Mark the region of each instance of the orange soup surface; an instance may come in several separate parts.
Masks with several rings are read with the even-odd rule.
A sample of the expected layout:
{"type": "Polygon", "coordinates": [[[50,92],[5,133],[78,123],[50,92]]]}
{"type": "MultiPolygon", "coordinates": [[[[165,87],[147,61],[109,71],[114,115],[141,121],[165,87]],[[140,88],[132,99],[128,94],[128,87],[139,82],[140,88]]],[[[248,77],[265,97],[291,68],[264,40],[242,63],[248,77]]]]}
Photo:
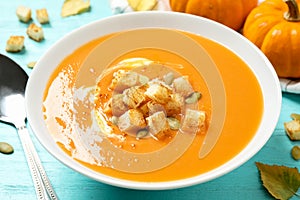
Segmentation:
{"type": "MultiPolygon", "coordinates": [[[[195,133],[184,133],[191,137],[185,142],[188,147],[174,162],[168,161],[161,168],[159,164],[151,168],[143,170],[141,165],[136,172],[130,170],[130,166],[125,166],[116,167],[103,164],[100,157],[89,154],[89,146],[94,150],[94,155],[101,152],[101,138],[97,141],[88,141],[92,138],[85,138],[83,132],[77,135],[76,118],[76,106],[74,102],[74,89],[76,82],[76,78],[84,61],[93,49],[107,39],[115,34],[108,35],[92,41],[80,47],[62,61],[51,76],[44,97],[44,117],[49,130],[57,144],[69,155],[82,164],[94,170],[113,177],[129,180],[152,182],[177,180],[192,177],[207,172],[224,164],[243,150],[253,137],[259,125],[263,111],[263,99],[261,89],[255,76],[249,68],[239,57],[223,46],[203,37],[188,33],[182,32],[200,44],[210,55],[217,67],[224,85],[226,98],[226,116],[220,138],[215,146],[209,154],[203,158],[199,159],[199,152],[210,124],[212,107],[211,94],[201,73],[185,59],[171,52],[160,49],[149,48],[134,50],[118,57],[109,65],[107,74],[95,82],[95,91],[93,95],[96,99],[94,103],[96,112],[95,116],[100,115],[100,120],[109,121],[114,115],[110,112],[105,111],[105,106],[112,97],[114,92],[110,89],[114,75],[118,70],[126,70],[126,64],[117,69],[112,68],[125,60],[139,58],[169,67],[169,71],[155,73],[164,75],[174,71],[175,77],[187,77],[194,91],[201,92],[201,97],[192,108],[205,112],[205,124],[195,133]],[[88,145],[80,146],[80,141],[88,145]]],[[[123,153],[118,155],[139,155],[132,158],[139,158],[148,153],[154,154],[146,162],[157,159],[166,160],[170,157],[168,151],[162,150],[169,148],[177,149],[172,142],[176,138],[186,138],[176,130],[169,130],[167,134],[152,137],[134,136],[122,132],[110,120],[108,124],[114,135],[106,135],[106,143],[112,148],[121,149],[123,153]]],[[[184,116],[185,110],[174,117],[179,118],[184,116]]],[[[138,68],[140,73],[151,68],[138,68]]],[[[143,110],[143,104],[136,109],[143,110]]],[[[104,124],[101,130],[106,130],[104,124]]],[[[93,137],[98,138],[97,134],[93,137]]]]}

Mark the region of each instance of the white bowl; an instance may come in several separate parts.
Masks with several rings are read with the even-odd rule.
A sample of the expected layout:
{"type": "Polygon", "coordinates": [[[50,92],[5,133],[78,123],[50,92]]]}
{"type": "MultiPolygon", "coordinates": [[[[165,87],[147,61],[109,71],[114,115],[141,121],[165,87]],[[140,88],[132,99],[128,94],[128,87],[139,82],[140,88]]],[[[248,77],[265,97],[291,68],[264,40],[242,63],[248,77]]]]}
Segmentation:
{"type": "Polygon", "coordinates": [[[262,54],[260,50],[238,33],[220,24],[207,19],[191,15],[172,12],[134,12],[136,13],[123,14],[110,17],[91,23],[76,30],[67,35],[53,45],[39,60],[31,74],[27,85],[26,94],[26,106],[29,123],[35,135],[43,146],[55,157],[67,166],[84,175],[101,182],[120,187],[135,189],[158,190],[179,188],[201,183],[217,178],[237,168],[254,156],[265,144],[271,136],[275,127],[280,113],[281,103],[281,92],[279,82],[276,74],[272,66],[266,57],[262,54]],[[219,43],[226,47],[236,54],[239,55],[254,73],[261,87],[263,95],[263,101],[264,110],[261,122],[256,134],[246,147],[237,155],[226,163],[215,169],[191,178],[180,180],[164,182],[141,182],[131,181],[110,177],[87,168],[71,158],[61,150],[50,135],[43,118],[42,108],[43,96],[46,86],[50,76],[61,61],[79,47],[88,42],[101,36],[111,33],[138,28],[147,28],[150,27],[156,27],[182,30],[203,36],[219,43]]]}

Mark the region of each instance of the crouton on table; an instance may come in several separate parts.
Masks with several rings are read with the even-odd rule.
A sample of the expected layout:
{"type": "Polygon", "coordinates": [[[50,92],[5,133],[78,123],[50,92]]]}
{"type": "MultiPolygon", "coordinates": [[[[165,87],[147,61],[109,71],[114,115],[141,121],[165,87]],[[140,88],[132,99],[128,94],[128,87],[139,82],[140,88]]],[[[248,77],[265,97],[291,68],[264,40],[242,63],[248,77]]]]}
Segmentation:
{"type": "Polygon", "coordinates": [[[16,11],[16,14],[19,20],[26,23],[30,21],[31,19],[31,9],[25,6],[19,6],[16,11]]]}
{"type": "Polygon", "coordinates": [[[44,35],[43,30],[42,28],[33,23],[32,23],[28,26],[27,31],[28,32],[26,32],[29,37],[30,38],[38,42],[42,41],[44,39],[44,35]]]}
{"type": "Polygon", "coordinates": [[[44,9],[40,9],[36,10],[36,14],[37,20],[38,20],[40,24],[45,24],[49,23],[49,18],[48,14],[47,9],[43,8],[44,9]]]}
{"type": "Polygon", "coordinates": [[[300,140],[300,120],[293,120],[289,122],[285,122],[284,125],[284,127],[286,131],[287,134],[291,140],[300,140]]]}
{"type": "Polygon", "coordinates": [[[24,47],[24,40],[25,40],[24,36],[9,36],[11,37],[7,40],[6,47],[6,51],[9,52],[18,52],[22,51],[22,50],[24,47]]]}

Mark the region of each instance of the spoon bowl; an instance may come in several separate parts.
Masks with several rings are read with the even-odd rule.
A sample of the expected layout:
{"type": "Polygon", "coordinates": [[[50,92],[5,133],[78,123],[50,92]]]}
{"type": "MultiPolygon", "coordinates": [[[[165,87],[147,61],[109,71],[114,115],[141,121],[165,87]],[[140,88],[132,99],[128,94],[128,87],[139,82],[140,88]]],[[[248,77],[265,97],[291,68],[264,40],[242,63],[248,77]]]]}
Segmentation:
{"type": "Polygon", "coordinates": [[[25,91],[26,83],[27,85],[28,76],[25,71],[20,68],[17,63],[5,56],[0,55],[0,77],[1,75],[0,84],[0,120],[8,123],[15,124],[22,120],[24,121],[26,118],[26,114],[24,105],[25,101],[24,95],[25,91]]]}
{"type": "Polygon", "coordinates": [[[25,123],[26,119],[25,102],[25,92],[28,76],[24,70],[15,62],[9,58],[5,56],[0,54],[0,121],[6,122],[15,126],[17,130],[22,144],[33,181],[38,199],[57,199],[56,195],[52,187],[32,142],[25,123]]]}

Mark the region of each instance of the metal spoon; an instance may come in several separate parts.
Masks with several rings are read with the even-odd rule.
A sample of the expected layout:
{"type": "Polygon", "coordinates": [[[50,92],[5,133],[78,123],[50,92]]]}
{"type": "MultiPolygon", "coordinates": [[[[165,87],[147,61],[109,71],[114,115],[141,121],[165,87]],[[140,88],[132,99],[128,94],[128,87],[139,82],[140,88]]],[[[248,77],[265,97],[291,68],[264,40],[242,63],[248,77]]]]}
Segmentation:
{"type": "Polygon", "coordinates": [[[18,132],[19,137],[22,144],[27,161],[35,188],[38,199],[50,199],[54,200],[58,199],[56,194],[53,189],[32,142],[25,123],[26,120],[25,103],[24,93],[28,78],[28,75],[22,69],[19,65],[6,56],[0,54],[0,121],[6,122],[15,126],[18,132]]]}

